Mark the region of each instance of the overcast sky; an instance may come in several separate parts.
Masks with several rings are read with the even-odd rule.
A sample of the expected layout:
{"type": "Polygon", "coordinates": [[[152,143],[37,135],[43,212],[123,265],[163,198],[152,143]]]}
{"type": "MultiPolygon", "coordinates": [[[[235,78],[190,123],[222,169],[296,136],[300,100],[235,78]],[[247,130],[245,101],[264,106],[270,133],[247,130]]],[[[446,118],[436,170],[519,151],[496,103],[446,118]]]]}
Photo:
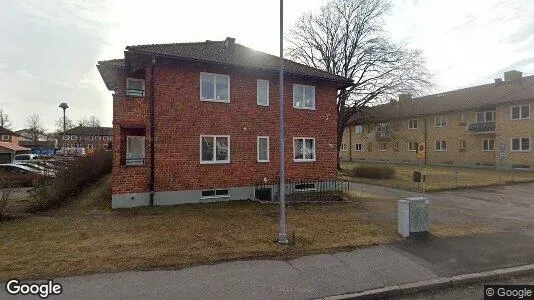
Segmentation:
{"type": "MultiPolygon", "coordinates": [[[[105,126],[112,126],[112,103],[111,92],[107,91],[95,66],[98,60],[122,57],[125,45],[213,40],[221,40],[228,36],[235,37],[239,43],[277,56],[279,47],[278,26],[279,9],[278,1],[234,0],[221,1],[211,0],[177,1],[165,0],[128,0],[122,1],[100,0],[47,0],[0,0],[2,7],[0,11],[0,106],[10,115],[15,129],[24,128],[26,115],[38,112],[48,130],[55,130],[54,121],[63,115],[58,105],[62,102],[69,103],[68,116],[75,120],[84,116],[97,115],[105,126]]],[[[517,69],[528,75],[534,74],[534,4],[529,0],[394,0],[394,7],[387,21],[387,28],[394,40],[422,50],[428,62],[428,67],[435,75],[436,91],[444,91],[492,81],[506,70],[517,69]]],[[[286,0],[284,21],[287,30],[303,12],[317,9],[325,0],[286,0]]]]}

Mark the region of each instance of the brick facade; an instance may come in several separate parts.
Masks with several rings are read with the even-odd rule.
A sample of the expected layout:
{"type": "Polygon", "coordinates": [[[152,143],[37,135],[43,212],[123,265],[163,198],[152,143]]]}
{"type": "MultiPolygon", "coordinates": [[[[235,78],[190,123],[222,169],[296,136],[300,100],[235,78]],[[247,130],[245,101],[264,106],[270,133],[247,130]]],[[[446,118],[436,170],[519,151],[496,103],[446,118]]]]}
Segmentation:
{"type": "MultiPolygon", "coordinates": [[[[176,64],[157,64],[154,71],[155,91],[155,192],[235,187],[260,184],[265,178],[270,182],[276,181],[278,174],[278,121],[279,80],[276,73],[252,71],[234,67],[223,67],[210,64],[182,63],[176,64]],[[230,135],[230,163],[214,164],[200,164],[200,135],[230,135]],[[230,75],[230,103],[200,101],[200,72],[230,75]],[[269,107],[259,106],[256,102],[256,79],[269,80],[269,107]],[[269,136],[270,161],[266,163],[257,162],[257,136],[269,136]]],[[[286,181],[335,179],[336,175],[336,105],[337,87],[331,83],[298,77],[286,76],[285,81],[286,161],[286,181]],[[315,137],[316,162],[293,162],[293,137],[315,137]],[[293,83],[315,85],[315,110],[293,109],[293,83]]],[[[113,194],[148,192],[150,175],[150,117],[149,96],[141,97],[126,96],[126,75],[118,79],[119,84],[113,97],[113,194]],[[145,133],[145,163],[141,166],[125,166],[123,160],[126,136],[135,131],[145,133]]],[[[150,66],[144,70],[146,85],[146,95],[150,95],[150,66]]]]}

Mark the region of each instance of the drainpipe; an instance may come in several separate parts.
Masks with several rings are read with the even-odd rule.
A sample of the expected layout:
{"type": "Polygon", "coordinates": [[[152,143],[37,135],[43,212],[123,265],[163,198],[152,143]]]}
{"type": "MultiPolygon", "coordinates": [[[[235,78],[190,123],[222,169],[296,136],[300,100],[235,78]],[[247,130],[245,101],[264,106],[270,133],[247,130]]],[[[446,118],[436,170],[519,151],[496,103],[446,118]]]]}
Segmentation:
{"type": "Polygon", "coordinates": [[[425,116],[424,119],[424,135],[425,151],[425,156],[424,158],[425,162],[424,163],[426,168],[428,165],[428,152],[429,146],[427,142],[427,120],[425,116]]]}
{"type": "Polygon", "coordinates": [[[149,206],[154,206],[154,193],[155,171],[155,99],[154,94],[155,86],[154,81],[155,57],[153,57],[151,66],[150,99],[150,151],[151,155],[150,170],[150,181],[149,185],[150,193],[150,201],[149,206]]]}
{"type": "Polygon", "coordinates": [[[352,126],[349,125],[349,161],[351,162],[353,161],[352,156],[352,126]]]}

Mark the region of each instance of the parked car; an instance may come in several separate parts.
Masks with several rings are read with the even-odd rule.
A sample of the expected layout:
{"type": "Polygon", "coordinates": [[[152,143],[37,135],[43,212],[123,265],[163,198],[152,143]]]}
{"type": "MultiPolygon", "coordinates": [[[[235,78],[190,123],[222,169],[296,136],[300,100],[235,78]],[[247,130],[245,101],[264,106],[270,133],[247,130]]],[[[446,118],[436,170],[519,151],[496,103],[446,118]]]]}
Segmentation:
{"type": "Polygon", "coordinates": [[[39,171],[35,170],[23,165],[17,164],[0,164],[0,183],[8,183],[12,185],[19,186],[31,186],[37,180],[45,176],[39,171]]]}
{"type": "Polygon", "coordinates": [[[16,164],[25,162],[37,160],[39,159],[39,155],[35,154],[18,154],[16,155],[15,155],[12,163],[16,164]]]}
{"type": "Polygon", "coordinates": [[[41,173],[41,175],[48,176],[55,176],[56,170],[56,169],[48,167],[38,164],[38,162],[28,162],[24,163],[17,163],[17,165],[25,166],[37,172],[41,173]]]}

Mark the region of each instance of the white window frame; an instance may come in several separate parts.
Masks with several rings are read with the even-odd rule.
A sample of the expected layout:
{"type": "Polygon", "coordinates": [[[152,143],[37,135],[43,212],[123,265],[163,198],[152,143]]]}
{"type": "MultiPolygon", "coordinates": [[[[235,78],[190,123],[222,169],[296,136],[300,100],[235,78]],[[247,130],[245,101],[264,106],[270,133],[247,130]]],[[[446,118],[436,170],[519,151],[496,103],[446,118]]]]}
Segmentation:
{"type": "Polygon", "coordinates": [[[448,123],[448,119],[447,116],[439,115],[441,116],[435,116],[435,127],[446,127],[448,123]],[[438,119],[439,121],[439,126],[438,123],[438,119]]]}
{"type": "Polygon", "coordinates": [[[387,143],[385,142],[381,142],[379,147],[379,151],[382,152],[386,152],[387,150],[387,143]],[[383,146],[385,147],[382,147],[383,146]]]}
{"type": "Polygon", "coordinates": [[[201,200],[216,199],[225,198],[229,198],[231,197],[229,191],[229,189],[225,188],[221,188],[219,189],[212,189],[202,190],[200,194],[200,198],[201,200]],[[206,192],[204,191],[214,191],[216,195],[212,196],[202,196],[202,192],[206,192]],[[217,191],[227,191],[227,194],[223,195],[217,195],[217,191]]]}
{"type": "Polygon", "coordinates": [[[262,163],[271,161],[270,160],[270,140],[269,136],[258,136],[257,139],[257,162],[262,163]],[[266,142],[267,149],[266,150],[267,155],[267,159],[265,160],[261,160],[260,157],[260,139],[266,139],[267,143],[266,142]]]}
{"type": "Polygon", "coordinates": [[[485,152],[494,152],[495,150],[495,139],[483,139],[482,142],[482,151],[485,152]],[[493,141],[493,149],[490,149],[490,141],[493,141]],[[485,149],[485,143],[487,142],[488,149],[485,149]]]}
{"type": "Polygon", "coordinates": [[[317,158],[316,155],[316,147],[317,149],[316,143],[316,139],[311,137],[294,137],[293,140],[293,161],[296,162],[315,162],[317,158]],[[303,147],[305,147],[306,141],[307,140],[313,140],[313,159],[307,159],[303,157],[302,159],[295,159],[296,153],[295,140],[300,140],[298,139],[303,140],[303,147]]]}
{"type": "Polygon", "coordinates": [[[521,137],[519,138],[511,138],[510,141],[510,146],[511,152],[530,152],[532,147],[532,139],[529,137],[521,137]],[[522,149],[522,139],[528,139],[529,141],[529,148],[525,150],[526,149],[522,149]],[[513,140],[515,140],[518,139],[519,141],[519,145],[520,149],[518,150],[514,150],[513,147],[513,140]]]}
{"type": "Polygon", "coordinates": [[[269,106],[269,101],[270,103],[269,97],[270,99],[270,95],[269,90],[270,92],[269,80],[259,79],[257,79],[257,105],[262,106],[269,106]],[[261,103],[259,98],[260,94],[259,92],[260,90],[260,83],[266,83],[267,85],[267,96],[266,103],[261,103]]]}
{"type": "Polygon", "coordinates": [[[443,152],[447,151],[447,141],[443,140],[437,140],[437,142],[436,140],[434,144],[435,148],[435,151],[439,152],[443,152]],[[440,148],[439,146],[439,150],[436,144],[437,143],[439,142],[440,148]],[[445,147],[442,146],[445,145],[445,147]]]}
{"type": "Polygon", "coordinates": [[[104,136],[103,139],[103,141],[108,141],[108,136],[104,136]]]}
{"type": "Polygon", "coordinates": [[[226,164],[230,163],[231,152],[231,142],[230,135],[200,135],[199,144],[199,156],[200,164],[226,164]],[[209,137],[213,138],[213,143],[214,141],[213,148],[214,146],[213,153],[213,160],[209,161],[203,161],[202,158],[202,139],[205,137],[209,137]],[[228,140],[228,159],[226,160],[217,160],[216,157],[216,138],[227,138],[228,140]]]}
{"type": "Polygon", "coordinates": [[[409,119],[408,122],[408,128],[412,130],[414,130],[418,129],[418,119],[409,119]],[[415,123],[413,124],[417,125],[413,127],[410,125],[413,125],[412,122],[415,121],[415,123]]]}
{"type": "Polygon", "coordinates": [[[490,123],[487,120],[486,114],[489,112],[492,113],[492,119],[491,123],[495,122],[496,116],[496,112],[494,111],[488,110],[490,111],[476,111],[475,114],[475,119],[476,123],[490,123]],[[484,118],[483,122],[480,122],[478,118],[478,114],[483,112],[484,118]]]}
{"type": "Polygon", "coordinates": [[[75,135],[71,135],[70,138],[70,140],[77,140],[77,136],[75,135]]]}
{"type": "Polygon", "coordinates": [[[131,78],[127,78],[126,85],[126,94],[127,96],[140,97],[144,97],[145,95],[145,80],[143,79],[131,78]],[[141,81],[142,83],[142,96],[141,96],[137,94],[129,94],[128,92],[131,80],[132,81],[141,81]]]}
{"type": "Polygon", "coordinates": [[[530,104],[525,104],[521,105],[515,105],[510,107],[510,120],[526,120],[530,119],[531,112],[530,109],[531,109],[530,104]],[[515,108],[518,107],[519,109],[519,117],[517,118],[513,118],[512,113],[513,108],[515,108]],[[524,107],[527,106],[528,108],[528,117],[524,118],[522,118],[523,107],[524,107]]]}
{"type": "Polygon", "coordinates": [[[356,125],[355,128],[355,133],[360,134],[364,133],[363,132],[363,125],[356,125]]]}
{"type": "Polygon", "coordinates": [[[199,81],[200,83],[199,94],[200,92],[199,97],[201,101],[210,102],[226,103],[230,103],[231,96],[230,83],[230,76],[225,74],[212,73],[204,72],[200,72],[200,77],[199,81]],[[205,75],[213,75],[214,77],[213,83],[214,95],[215,99],[203,99],[202,96],[202,76],[205,75]],[[228,100],[217,100],[216,87],[217,82],[216,80],[217,76],[224,76],[227,78],[228,86],[228,100]]]}
{"type": "Polygon", "coordinates": [[[93,144],[87,144],[87,149],[93,149],[93,144]]]}
{"type": "Polygon", "coordinates": [[[400,143],[399,142],[395,142],[395,146],[394,149],[395,151],[399,151],[400,145],[400,143]]]}
{"type": "Polygon", "coordinates": [[[92,136],[88,136],[87,140],[94,140],[94,137],[92,136]]]}
{"type": "Polygon", "coordinates": [[[347,147],[346,143],[341,143],[340,151],[342,152],[346,152],[347,151],[347,147]]]}
{"type": "Polygon", "coordinates": [[[415,152],[417,151],[418,143],[419,142],[409,141],[408,144],[408,151],[411,152],[415,152]],[[412,145],[416,146],[413,148],[413,151],[411,147],[412,145]]]}
{"type": "Polygon", "coordinates": [[[316,104],[316,93],[315,86],[306,85],[300,84],[293,84],[293,108],[298,109],[311,110],[315,110],[316,104]],[[305,94],[306,87],[311,87],[313,90],[314,95],[313,102],[313,106],[311,107],[307,107],[305,106],[301,107],[297,107],[296,105],[295,92],[295,88],[298,87],[302,87],[303,89],[303,94],[302,92],[303,98],[302,100],[304,104],[305,94]]]}
{"type": "Polygon", "coordinates": [[[132,163],[128,164],[127,161],[125,164],[129,166],[136,166],[145,165],[145,163],[144,161],[146,157],[146,136],[138,136],[140,135],[135,136],[131,135],[133,136],[128,135],[127,137],[126,135],[126,159],[128,159],[129,148],[129,144],[128,140],[131,138],[137,138],[142,137],[145,139],[144,142],[144,146],[142,149],[142,155],[143,163],[132,163]]]}
{"type": "Polygon", "coordinates": [[[355,146],[355,151],[358,152],[363,152],[363,144],[361,143],[356,143],[355,146]],[[358,149],[359,148],[361,149],[358,149]]]}
{"type": "Polygon", "coordinates": [[[10,139],[10,135],[7,135],[3,134],[2,137],[2,141],[9,141],[10,139]]]}
{"type": "Polygon", "coordinates": [[[70,140],[70,135],[64,135],[63,138],[64,142],[66,140],[70,140]]]}
{"type": "Polygon", "coordinates": [[[461,112],[460,119],[460,124],[467,124],[468,120],[468,113],[464,112],[461,112]]]}

